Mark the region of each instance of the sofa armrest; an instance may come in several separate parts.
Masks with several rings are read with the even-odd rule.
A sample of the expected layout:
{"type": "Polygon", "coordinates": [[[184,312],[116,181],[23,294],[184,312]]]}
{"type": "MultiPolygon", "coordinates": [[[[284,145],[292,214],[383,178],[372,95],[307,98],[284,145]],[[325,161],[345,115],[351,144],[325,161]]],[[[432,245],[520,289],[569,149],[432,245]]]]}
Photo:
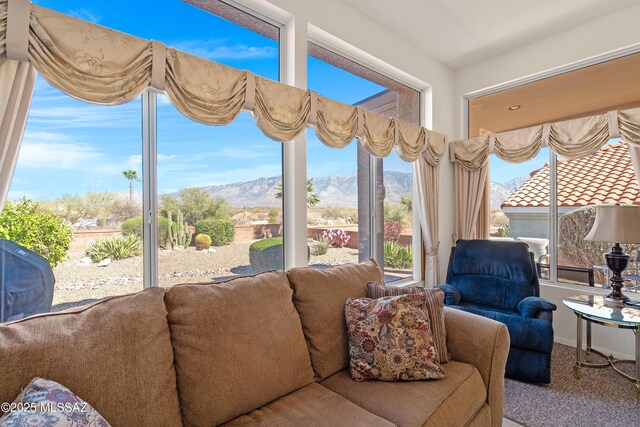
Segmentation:
{"type": "Polygon", "coordinates": [[[452,285],[448,284],[440,284],[435,287],[444,291],[445,297],[445,305],[456,305],[461,302],[462,296],[460,292],[457,288],[452,285]]]}
{"type": "Polygon", "coordinates": [[[518,303],[517,309],[521,316],[526,317],[544,319],[552,321],[552,312],[556,310],[557,306],[549,301],[539,297],[526,297],[518,303]]]}
{"type": "Polygon", "coordinates": [[[510,340],[507,328],[504,324],[484,317],[445,306],[445,324],[447,335],[447,347],[454,360],[471,364],[477,368],[484,382],[487,393],[487,403],[490,407],[492,426],[497,427],[502,425],[504,398],[504,378],[506,362],[510,345],[510,340]]]}

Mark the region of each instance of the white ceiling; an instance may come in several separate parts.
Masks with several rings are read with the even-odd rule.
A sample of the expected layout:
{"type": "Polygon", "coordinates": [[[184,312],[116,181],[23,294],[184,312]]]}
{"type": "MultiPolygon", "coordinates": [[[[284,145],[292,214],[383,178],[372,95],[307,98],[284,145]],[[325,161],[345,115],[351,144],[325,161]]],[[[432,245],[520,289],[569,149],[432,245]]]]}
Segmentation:
{"type": "Polygon", "coordinates": [[[454,70],[550,36],[638,4],[639,0],[437,0],[343,0],[367,16],[404,38],[409,40],[436,59],[454,70]]]}

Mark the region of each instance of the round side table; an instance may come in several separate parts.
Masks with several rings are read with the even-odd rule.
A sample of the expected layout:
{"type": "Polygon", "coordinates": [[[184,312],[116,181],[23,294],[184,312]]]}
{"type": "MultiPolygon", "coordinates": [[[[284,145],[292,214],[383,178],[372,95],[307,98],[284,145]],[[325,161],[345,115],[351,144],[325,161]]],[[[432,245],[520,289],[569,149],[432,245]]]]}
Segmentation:
{"type": "Polygon", "coordinates": [[[625,305],[615,305],[605,301],[602,296],[584,295],[577,295],[563,299],[563,304],[577,315],[577,322],[576,363],[574,367],[575,377],[579,379],[581,375],[581,368],[605,368],[610,367],[622,377],[632,382],[636,385],[637,398],[640,399],[640,307],[625,305]],[[618,359],[611,355],[608,356],[592,348],[591,337],[591,327],[593,323],[605,326],[622,329],[629,329],[633,331],[635,336],[635,360],[626,360],[618,359]],[[635,363],[635,377],[621,371],[616,365],[622,363],[635,363]],[[585,361],[582,360],[582,335],[583,319],[586,324],[586,344],[585,361]],[[605,363],[593,363],[589,361],[591,352],[605,358],[605,363]]]}

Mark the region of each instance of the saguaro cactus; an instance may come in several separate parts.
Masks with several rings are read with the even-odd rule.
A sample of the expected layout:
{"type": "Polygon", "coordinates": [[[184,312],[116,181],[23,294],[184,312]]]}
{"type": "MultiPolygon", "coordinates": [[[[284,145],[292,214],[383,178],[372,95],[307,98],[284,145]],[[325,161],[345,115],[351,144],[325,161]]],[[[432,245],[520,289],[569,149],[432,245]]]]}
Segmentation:
{"type": "Polygon", "coordinates": [[[167,220],[168,218],[167,225],[168,229],[167,230],[167,235],[170,242],[171,248],[173,249],[177,241],[175,228],[173,226],[172,216],[172,212],[168,211],[167,214],[167,220]]]}

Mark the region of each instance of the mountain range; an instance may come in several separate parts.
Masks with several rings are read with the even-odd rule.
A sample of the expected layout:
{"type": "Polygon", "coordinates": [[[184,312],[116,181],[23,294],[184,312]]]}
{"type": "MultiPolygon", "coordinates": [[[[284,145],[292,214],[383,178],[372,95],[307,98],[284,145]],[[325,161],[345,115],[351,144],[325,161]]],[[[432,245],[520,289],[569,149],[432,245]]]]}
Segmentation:
{"type": "Polygon", "coordinates": [[[490,182],[490,205],[492,210],[496,209],[500,209],[501,204],[518,188],[525,182],[528,180],[528,177],[517,177],[503,183],[494,182],[490,182]]]}
{"type": "MultiPolygon", "coordinates": [[[[200,187],[213,195],[223,197],[234,207],[281,207],[281,201],[275,198],[275,188],[282,180],[280,176],[264,177],[255,180],[221,185],[200,187]]],[[[314,193],[318,195],[320,202],[317,207],[357,208],[357,173],[345,174],[313,178],[314,193]]],[[[412,174],[393,171],[385,171],[383,175],[387,195],[386,202],[398,204],[401,196],[411,194],[412,174]]]]}
{"type": "MultiPolygon", "coordinates": [[[[280,176],[273,177],[262,177],[255,180],[228,184],[199,187],[213,195],[223,197],[234,207],[281,207],[281,201],[275,198],[275,188],[282,180],[280,176]]],[[[319,196],[320,202],[317,207],[357,208],[357,173],[330,176],[313,178],[314,193],[319,196]]],[[[384,171],[384,180],[386,191],[386,203],[399,204],[401,196],[411,194],[412,178],[411,173],[406,173],[394,171],[384,171]]],[[[499,209],[501,204],[521,185],[526,181],[528,177],[518,177],[503,183],[491,182],[490,189],[491,209],[499,209]]]]}

